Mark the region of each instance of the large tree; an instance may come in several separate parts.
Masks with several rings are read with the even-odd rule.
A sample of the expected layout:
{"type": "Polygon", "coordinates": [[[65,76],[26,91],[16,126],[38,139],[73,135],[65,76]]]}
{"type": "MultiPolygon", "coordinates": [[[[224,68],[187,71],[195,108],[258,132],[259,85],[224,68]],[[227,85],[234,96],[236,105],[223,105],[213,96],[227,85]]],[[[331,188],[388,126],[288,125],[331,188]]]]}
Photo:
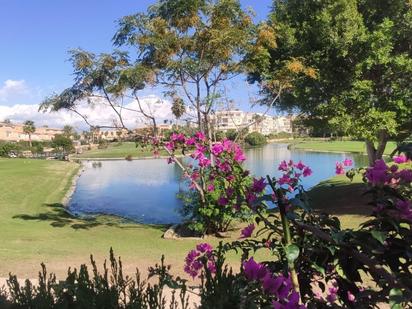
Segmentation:
{"type": "MultiPolygon", "coordinates": [[[[293,81],[293,87],[286,91],[277,103],[283,109],[298,109],[309,120],[317,119],[323,124],[327,121],[332,128],[365,140],[370,163],[381,157],[389,138],[399,138],[411,130],[412,106],[412,9],[410,1],[402,0],[387,0],[383,1],[365,0],[275,0],[270,23],[276,30],[277,40],[277,48],[270,51],[270,61],[259,69],[251,71],[250,80],[262,83],[270,82],[272,78],[271,72],[275,72],[289,59],[299,59],[309,66],[316,69],[316,78],[307,76],[293,81]]],[[[265,91],[269,100],[273,95],[270,91],[265,91]]]]}
{"type": "Polygon", "coordinates": [[[31,148],[32,146],[32,138],[31,138],[33,133],[35,133],[36,129],[34,122],[32,120],[28,120],[24,122],[23,127],[23,132],[28,135],[29,139],[29,144],[31,148]]]}
{"type": "Polygon", "coordinates": [[[172,98],[180,97],[190,109],[195,110],[198,126],[203,131],[209,131],[210,120],[209,115],[216,101],[222,94],[225,82],[244,72],[247,56],[258,49],[264,49],[266,44],[274,42],[273,30],[266,25],[256,28],[252,20],[252,16],[249,12],[242,10],[239,0],[161,0],[148,9],[147,13],[140,13],[122,18],[119,22],[119,28],[114,38],[114,43],[118,46],[126,45],[137,50],[139,57],[138,61],[152,68],[156,72],[157,84],[165,87],[172,98]],[[258,40],[255,34],[266,32],[258,40]]]}

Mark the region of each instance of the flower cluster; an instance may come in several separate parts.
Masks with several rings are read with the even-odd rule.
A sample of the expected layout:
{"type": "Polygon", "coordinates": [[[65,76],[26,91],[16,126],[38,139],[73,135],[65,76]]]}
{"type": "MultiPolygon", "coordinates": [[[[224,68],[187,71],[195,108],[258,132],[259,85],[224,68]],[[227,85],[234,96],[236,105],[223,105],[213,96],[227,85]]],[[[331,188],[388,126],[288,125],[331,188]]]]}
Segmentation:
{"type": "Polygon", "coordinates": [[[388,185],[392,186],[396,186],[402,184],[410,184],[412,181],[412,170],[408,169],[404,169],[399,171],[399,169],[397,165],[388,166],[383,160],[377,160],[373,166],[367,169],[365,176],[369,184],[376,186],[388,185]]]}
{"type": "Polygon", "coordinates": [[[213,247],[207,243],[197,244],[196,249],[190,251],[185,258],[185,262],[184,271],[188,274],[193,278],[198,277],[204,265],[203,263],[206,263],[208,270],[212,273],[216,273],[216,267],[214,259],[212,253],[213,247]]]}
{"type": "Polygon", "coordinates": [[[301,180],[301,177],[307,177],[312,174],[312,170],[307,166],[300,161],[298,163],[294,163],[291,159],[289,162],[283,161],[280,164],[278,168],[279,171],[283,172],[281,177],[278,180],[278,184],[281,186],[285,185],[289,189],[287,190],[291,192],[295,190],[301,180]]]}
{"type": "Polygon", "coordinates": [[[402,154],[398,156],[394,156],[393,158],[393,162],[397,164],[400,164],[408,162],[408,160],[406,156],[402,154]]]}
{"type": "Polygon", "coordinates": [[[349,167],[353,165],[353,163],[351,159],[346,158],[343,162],[336,162],[335,168],[335,172],[337,175],[341,175],[345,174],[345,167],[349,167]]]}
{"type": "Polygon", "coordinates": [[[272,302],[274,309],[285,309],[287,308],[302,309],[307,307],[299,304],[299,293],[293,290],[290,278],[282,275],[274,276],[265,265],[254,261],[253,257],[243,263],[243,273],[247,280],[257,282],[261,287],[264,293],[269,296],[275,298],[272,302]]]}

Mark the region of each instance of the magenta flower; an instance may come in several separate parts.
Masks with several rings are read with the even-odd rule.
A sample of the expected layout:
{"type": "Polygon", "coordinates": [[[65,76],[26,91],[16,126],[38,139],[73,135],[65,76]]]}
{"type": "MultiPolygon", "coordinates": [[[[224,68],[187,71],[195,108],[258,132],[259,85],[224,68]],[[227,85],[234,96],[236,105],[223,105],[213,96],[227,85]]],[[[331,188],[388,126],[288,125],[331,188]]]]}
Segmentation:
{"type": "Polygon", "coordinates": [[[288,184],[286,185],[290,185],[293,181],[288,174],[284,174],[281,178],[278,179],[278,183],[281,185],[288,184]]]}
{"type": "Polygon", "coordinates": [[[247,226],[241,230],[241,237],[239,238],[247,238],[251,237],[252,234],[255,228],[255,225],[253,224],[251,224],[247,226]]]}
{"type": "Polygon", "coordinates": [[[265,277],[263,279],[262,286],[265,293],[273,295],[277,295],[277,293],[279,289],[283,283],[283,276],[281,276],[274,278],[273,277],[270,273],[267,273],[265,277]]]}
{"type": "Polygon", "coordinates": [[[235,192],[236,191],[232,188],[227,188],[226,190],[226,194],[228,198],[231,198],[235,192]]]}
{"type": "Polygon", "coordinates": [[[352,166],[353,163],[351,159],[346,158],[343,162],[343,165],[347,167],[352,166]]]}
{"type": "Polygon", "coordinates": [[[286,161],[283,160],[283,162],[282,160],[278,168],[279,171],[286,171],[284,172],[288,171],[288,166],[286,162],[286,161]]]}
{"type": "Polygon", "coordinates": [[[300,170],[303,170],[306,166],[302,163],[304,162],[300,161],[296,164],[295,163],[295,167],[300,170]]]}
{"type": "Polygon", "coordinates": [[[186,145],[191,146],[195,144],[196,143],[196,139],[193,137],[189,138],[186,140],[186,145]]]}
{"type": "Polygon", "coordinates": [[[254,178],[253,180],[252,191],[256,193],[260,193],[263,192],[267,184],[266,183],[264,178],[262,177],[259,179],[254,178]]]}
{"type": "Polygon", "coordinates": [[[244,262],[243,263],[244,273],[246,278],[251,281],[256,280],[262,280],[266,275],[268,271],[266,267],[262,264],[258,263],[254,261],[253,257],[250,258],[250,259],[244,262]]]}
{"type": "Polygon", "coordinates": [[[345,172],[343,164],[339,162],[336,162],[336,168],[335,172],[337,175],[341,175],[346,173],[345,172]]]}
{"type": "Polygon", "coordinates": [[[235,153],[234,160],[239,163],[240,163],[246,160],[246,157],[241,149],[239,148],[235,153]]]}
{"type": "Polygon", "coordinates": [[[393,157],[393,161],[398,164],[401,164],[407,162],[407,160],[406,156],[405,156],[401,154],[402,155],[396,156],[393,157]]]}
{"type": "Polygon", "coordinates": [[[223,146],[221,143],[217,143],[213,145],[212,148],[211,152],[216,156],[220,155],[223,151],[224,151],[223,146]]]}
{"type": "Polygon", "coordinates": [[[215,190],[215,186],[213,184],[209,184],[207,188],[208,191],[211,192],[215,190]]]}
{"type": "MultiPolygon", "coordinates": [[[[312,171],[309,167],[305,167],[303,170],[303,176],[306,177],[312,175],[312,171]]],[[[299,177],[298,175],[297,177],[299,177]]]]}
{"type": "Polygon", "coordinates": [[[205,141],[206,139],[205,135],[203,134],[205,133],[203,133],[199,131],[200,132],[196,132],[195,135],[195,137],[200,141],[205,141]]]}
{"type": "Polygon", "coordinates": [[[250,207],[253,206],[254,202],[256,201],[257,197],[254,193],[250,192],[246,192],[245,198],[246,202],[250,207]]]}
{"type": "Polygon", "coordinates": [[[213,248],[210,244],[206,243],[200,243],[202,244],[198,244],[196,247],[197,250],[202,253],[210,253],[213,249],[213,248]]]}
{"type": "Polygon", "coordinates": [[[172,142],[167,142],[166,141],[165,146],[169,151],[174,151],[175,147],[174,143],[172,142]]]}
{"type": "Polygon", "coordinates": [[[399,210],[400,216],[400,218],[412,222],[412,206],[411,201],[405,200],[398,200],[395,206],[399,210]]]}
{"type": "Polygon", "coordinates": [[[399,176],[401,180],[405,183],[411,183],[412,181],[412,170],[408,169],[404,169],[399,172],[399,176]]]}
{"type": "Polygon", "coordinates": [[[354,302],[356,298],[355,297],[350,291],[347,291],[347,297],[349,302],[354,302]]]}
{"type": "Polygon", "coordinates": [[[217,204],[220,206],[224,206],[228,205],[229,202],[227,198],[223,196],[222,196],[218,198],[217,204]]]}

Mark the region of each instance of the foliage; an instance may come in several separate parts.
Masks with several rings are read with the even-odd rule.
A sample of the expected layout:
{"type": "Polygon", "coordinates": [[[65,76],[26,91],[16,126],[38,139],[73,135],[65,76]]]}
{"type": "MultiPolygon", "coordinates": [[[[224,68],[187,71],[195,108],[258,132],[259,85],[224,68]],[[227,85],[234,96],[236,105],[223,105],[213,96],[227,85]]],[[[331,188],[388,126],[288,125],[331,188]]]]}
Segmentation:
{"type": "MultiPolygon", "coordinates": [[[[412,170],[401,169],[396,165],[387,166],[384,161],[377,161],[373,167],[361,170],[349,170],[345,173],[350,177],[357,172],[363,173],[371,200],[373,218],[363,223],[358,230],[342,230],[338,218],[312,212],[307,197],[300,183],[301,177],[309,176],[313,172],[301,162],[295,163],[282,161],[278,168],[282,173],[282,177],[262,179],[259,185],[260,190],[264,190],[267,184],[272,191],[261,196],[246,194],[254,191],[252,185],[243,198],[256,215],[256,225],[252,224],[241,231],[242,240],[222,245],[214,250],[207,243],[190,251],[186,259],[186,271],[193,277],[202,276],[202,303],[207,309],[210,302],[219,309],[232,305],[259,308],[270,306],[277,308],[372,308],[381,303],[388,303],[393,308],[404,308],[410,304],[412,289],[411,274],[412,256],[411,252],[412,232],[412,204],[410,200],[412,192],[412,170]],[[234,274],[225,263],[225,256],[232,250],[242,253],[242,264],[240,273],[234,274]],[[261,250],[273,253],[273,259],[259,263],[254,260],[253,255],[261,250]],[[265,214],[267,200],[277,205],[276,211],[265,214]],[[365,277],[373,281],[376,286],[366,284],[365,277]]],[[[346,160],[336,165],[339,174],[352,164],[351,160],[346,160]]]]}
{"type": "Polygon", "coordinates": [[[119,27],[114,39],[115,44],[119,46],[125,45],[137,50],[140,57],[139,61],[150,66],[152,70],[156,72],[158,81],[169,90],[166,94],[176,103],[183,103],[195,111],[199,129],[203,131],[209,131],[209,115],[216,101],[224,92],[224,83],[245,70],[245,60],[250,53],[265,52],[267,45],[271,44],[273,36],[273,29],[268,26],[258,30],[254,25],[251,13],[243,10],[238,0],[219,0],[215,1],[199,0],[195,1],[187,0],[159,0],[145,12],[123,17],[119,22],[119,27]]]}
{"type": "Polygon", "coordinates": [[[208,141],[203,133],[198,132],[193,136],[186,136],[182,134],[173,133],[169,142],[164,143],[170,154],[169,163],[176,163],[183,169],[184,175],[189,183],[189,191],[179,194],[184,203],[183,213],[189,221],[190,228],[202,234],[208,234],[226,231],[234,218],[243,218],[248,216],[249,212],[246,206],[238,198],[243,195],[244,189],[252,180],[242,166],[242,162],[246,159],[240,147],[232,141],[225,139],[213,143],[208,141]],[[175,153],[180,147],[183,154],[190,150],[193,163],[185,166],[175,157],[175,153]]]}
{"type": "Polygon", "coordinates": [[[341,0],[332,2],[328,0],[313,0],[302,2],[297,0],[289,1],[275,0],[270,24],[277,29],[276,35],[277,48],[271,50],[267,66],[260,70],[251,71],[250,79],[261,83],[263,91],[271,98],[274,94],[263,86],[272,80],[285,61],[299,59],[317,71],[316,78],[312,78],[310,73],[292,81],[293,87],[283,93],[282,100],[277,101],[279,106],[286,109],[297,108],[311,119],[321,120],[311,124],[324,126],[326,121],[330,129],[368,141],[368,150],[371,164],[382,155],[386,142],[390,137],[403,139],[405,133],[410,132],[412,122],[411,89],[412,73],[411,46],[404,42],[410,38],[412,15],[409,1],[400,0],[385,2],[378,2],[366,0],[341,0]]]}
{"type": "Polygon", "coordinates": [[[69,153],[73,151],[74,150],[73,141],[68,137],[64,135],[60,134],[56,134],[52,142],[52,147],[57,149],[61,149],[64,152],[69,153]]]}
{"type": "Polygon", "coordinates": [[[23,132],[29,136],[29,140],[30,148],[32,145],[31,136],[36,130],[36,128],[34,122],[30,120],[28,120],[24,122],[23,127],[23,132]]]}
{"type": "Polygon", "coordinates": [[[188,298],[185,281],[178,278],[172,281],[172,277],[169,273],[170,266],[165,265],[163,257],[161,263],[149,268],[148,278],[143,281],[138,268],[134,277],[124,276],[121,258],[116,259],[111,249],[108,266],[105,260],[103,267],[103,273],[99,273],[94,257],[90,256],[91,272],[85,264],[81,265],[79,269],[68,269],[67,278],[63,281],[57,281],[56,275],[47,273],[46,266],[42,263],[42,269],[39,273],[39,283],[35,286],[28,280],[21,286],[16,276],[10,274],[7,281],[8,289],[0,292],[0,303],[2,307],[11,308],[31,308],[35,309],[56,308],[134,308],[142,309],[149,308],[166,308],[175,309],[180,308],[184,309],[188,308],[188,298]],[[166,298],[166,289],[179,286],[180,290],[174,290],[170,298],[166,298]]]}
{"type": "Polygon", "coordinates": [[[12,151],[18,153],[20,150],[20,145],[15,143],[5,142],[0,142],[0,157],[8,157],[12,151]]]}
{"type": "Polygon", "coordinates": [[[245,142],[251,146],[258,146],[266,144],[267,141],[265,136],[262,134],[258,132],[253,132],[246,135],[245,140],[245,142]]]}

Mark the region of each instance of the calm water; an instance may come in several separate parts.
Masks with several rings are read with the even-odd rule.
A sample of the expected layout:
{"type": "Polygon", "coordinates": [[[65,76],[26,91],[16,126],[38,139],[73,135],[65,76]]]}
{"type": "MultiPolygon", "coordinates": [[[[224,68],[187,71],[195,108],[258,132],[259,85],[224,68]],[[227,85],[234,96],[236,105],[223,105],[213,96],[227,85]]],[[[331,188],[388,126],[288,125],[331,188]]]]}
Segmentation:
{"type": "MultiPolygon", "coordinates": [[[[174,165],[168,165],[165,159],[154,160],[116,161],[100,161],[99,165],[94,162],[84,162],[85,169],[79,179],[69,207],[72,213],[81,215],[96,214],[107,214],[120,216],[144,223],[175,223],[181,220],[178,210],[181,205],[175,194],[184,186],[181,182],[181,176],[180,169],[174,165]]],[[[334,168],[336,161],[341,161],[346,158],[352,159],[356,166],[367,165],[367,158],[363,155],[310,152],[299,150],[288,150],[286,144],[269,144],[261,148],[255,148],[246,150],[247,160],[246,166],[255,176],[278,175],[277,166],[281,160],[292,160],[297,161],[301,160],[312,168],[313,172],[312,176],[305,178],[303,184],[305,188],[309,188],[334,175],[334,168]]]]}

